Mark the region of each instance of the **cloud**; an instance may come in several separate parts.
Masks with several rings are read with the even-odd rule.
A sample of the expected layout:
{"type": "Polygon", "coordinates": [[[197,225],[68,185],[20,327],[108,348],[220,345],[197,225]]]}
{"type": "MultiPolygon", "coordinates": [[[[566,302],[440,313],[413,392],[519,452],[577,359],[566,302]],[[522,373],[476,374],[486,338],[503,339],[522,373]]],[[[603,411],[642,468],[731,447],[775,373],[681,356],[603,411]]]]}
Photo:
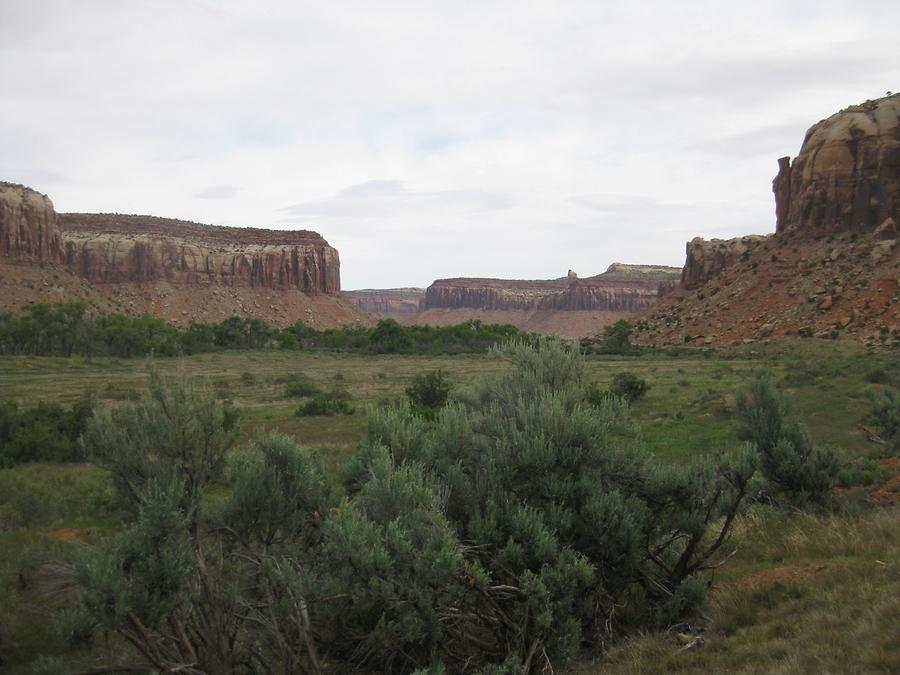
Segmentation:
{"type": "Polygon", "coordinates": [[[239,193],[240,187],[230,184],[217,184],[209,186],[193,194],[194,198],[199,199],[225,200],[232,199],[239,193]]]}
{"type": "Polygon", "coordinates": [[[299,203],[283,208],[284,222],[302,221],[312,218],[332,218],[336,219],[363,218],[367,220],[381,218],[421,220],[423,216],[438,215],[443,219],[449,216],[482,214],[501,210],[510,206],[512,199],[507,195],[475,189],[442,190],[432,191],[415,191],[407,189],[402,181],[379,179],[349,186],[338,191],[332,198],[299,203]]]}
{"type": "Polygon", "coordinates": [[[0,155],[5,177],[46,190],[60,210],[152,213],[204,222],[317,229],[340,250],[345,287],[407,286],[453,275],[558,277],[571,267],[586,275],[604,270],[612,260],[681,264],[685,238],[772,231],[774,224],[771,184],[777,157],[796,153],[807,127],[841,108],[899,87],[900,61],[895,55],[900,3],[889,0],[761,0],[751,3],[668,2],[600,3],[594,1],[446,3],[435,0],[325,3],[308,0],[270,0],[263,9],[239,0],[163,0],[132,4],[107,0],[3,0],[0,4],[0,155]]]}

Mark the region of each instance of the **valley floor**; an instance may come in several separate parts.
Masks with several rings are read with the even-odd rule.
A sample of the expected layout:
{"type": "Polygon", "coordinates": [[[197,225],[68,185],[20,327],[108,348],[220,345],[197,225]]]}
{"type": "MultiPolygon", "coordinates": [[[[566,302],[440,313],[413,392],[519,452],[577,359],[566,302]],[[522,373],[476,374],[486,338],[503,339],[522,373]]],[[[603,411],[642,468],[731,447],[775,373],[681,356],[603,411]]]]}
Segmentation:
{"type": "MultiPolygon", "coordinates": [[[[832,506],[817,513],[792,512],[757,503],[741,521],[729,549],[737,551],[715,574],[707,620],[702,625],[642,636],[612,646],[606,657],[569,666],[566,673],[787,673],[900,672],[900,481],[896,454],[869,440],[864,419],[871,406],[869,395],[887,384],[900,385],[900,354],[866,353],[845,342],[798,340],[745,346],[717,352],[652,353],[638,357],[591,356],[586,361],[590,379],[605,387],[618,372],[630,371],[647,380],[651,389],[632,409],[649,449],[666,461],[683,462],[698,454],[718,452],[739,445],[734,417],[735,393],[760,366],[772,371],[779,386],[790,395],[814,442],[833,446],[853,470],[844,472],[832,506]],[[677,633],[703,637],[703,646],[683,652],[677,633]]],[[[303,444],[323,448],[333,470],[344,463],[366,431],[365,410],[400,394],[416,374],[440,368],[458,386],[509,366],[493,356],[376,356],[299,352],[223,352],[180,359],[158,359],[154,364],[164,375],[201,378],[236,409],[244,426],[237,452],[261,429],[277,429],[295,436],[303,444]],[[286,397],[284,377],[302,372],[323,388],[339,385],[349,391],[357,411],[352,416],[296,417],[299,400],[286,397]]],[[[32,464],[0,469],[0,672],[31,673],[44,655],[61,655],[76,671],[95,667],[99,651],[107,657],[122,648],[114,642],[88,650],[67,648],[48,619],[64,608],[64,589],[49,593],[23,583],[20,574],[36,547],[86,541],[116,528],[116,516],[109,511],[109,477],[91,464],[32,464]]],[[[141,359],[0,357],[0,402],[15,401],[25,407],[44,400],[71,403],[89,392],[107,404],[135,398],[147,385],[147,363],[141,359]]]]}

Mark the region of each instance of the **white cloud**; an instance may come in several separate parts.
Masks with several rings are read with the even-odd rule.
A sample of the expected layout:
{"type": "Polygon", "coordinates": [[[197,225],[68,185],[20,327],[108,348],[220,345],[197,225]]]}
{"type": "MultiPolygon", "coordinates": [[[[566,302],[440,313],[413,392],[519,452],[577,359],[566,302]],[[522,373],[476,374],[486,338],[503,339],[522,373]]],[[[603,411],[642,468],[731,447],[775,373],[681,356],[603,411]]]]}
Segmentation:
{"type": "Polygon", "coordinates": [[[886,0],[798,0],[719,5],[699,1],[617,3],[498,0],[483,2],[352,0],[342,3],[220,0],[81,0],[4,0],[0,5],[0,153],[1,179],[24,182],[49,193],[60,210],[139,212],[217,223],[317,229],[341,251],[344,287],[425,285],[438,276],[556,277],[571,267],[585,276],[601,271],[613,260],[681,264],[685,240],[696,234],[726,236],[775,228],[771,183],[779,155],[795,154],[808,126],[844,106],[900,88],[900,62],[894,53],[900,5],[886,0]]]}

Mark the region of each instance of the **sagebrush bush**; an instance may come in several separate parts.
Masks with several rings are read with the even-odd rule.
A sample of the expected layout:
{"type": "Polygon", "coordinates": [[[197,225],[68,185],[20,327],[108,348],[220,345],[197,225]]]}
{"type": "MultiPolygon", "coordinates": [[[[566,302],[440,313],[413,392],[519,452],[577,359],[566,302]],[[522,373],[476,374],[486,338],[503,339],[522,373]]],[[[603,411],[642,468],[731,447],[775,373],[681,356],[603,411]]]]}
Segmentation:
{"type": "Polygon", "coordinates": [[[109,468],[122,501],[132,506],[123,529],[91,548],[77,549],[81,630],[117,633],[136,649],[136,669],[221,673],[412,672],[540,673],[573,656],[585,645],[599,648],[622,633],[670,625],[694,613],[704,598],[706,570],[728,537],[755,469],[756,453],[746,449],[715,461],[706,458],[686,467],[661,465],[643,448],[623,398],[605,397],[596,408],[587,403],[581,356],[550,340],[506,347],[496,355],[513,361],[513,369],[484,379],[463,391],[428,422],[405,401],[372,415],[367,436],[345,472],[347,495],[336,502],[317,454],[278,434],[259,439],[226,468],[227,452],[236,434],[213,396],[184,384],[169,388],[155,377],[148,397],[138,403],[96,415],[85,442],[98,462],[109,468]]]}
{"type": "Polygon", "coordinates": [[[315,395],[307,401],[299,406],[295,412],[296,416],[331,416],[339,414],[350,415],[354,414],[355,410],[353,406],[349,404],[345,398],[336,398],[327,394],[321,393],[315,395]]]}
{"type": "Polygon", "coordinates": [[[900,446],[900,394],[890,388],[885,388],[881,393],[872,396],[873,404],[868,420],[876,426],[882,438],[894,447],[900,446]]]}
{"type": "Polygon", "coordinates": [[[759,371],[747,387],[737,393],[737,413],[741,426],[739,432],[742,439],[749,441],[760,455],[762,473],[766,479],[789,498],[801,500],[805,499],[822,500],[828,496],[839,470],[838,459],[831,449],[814,447],[797,419],[793,415],[789,400],[774,387],[770,373],[759,371]]]}
{"type": "Polygon", "coordinates": [[[320,393],[320,388],[313,380],[304,374],[300,373],[293,373],[278,379],[284,383],[285,387],[284,392],[286,398],[301,398],[315,395],[320,393]]]}
{"type": "Polygon", "coordinates": [[[624,398],[631,403],[638,401],[646,394],[650,387],[646,381],[635,374],[630,372],[617,373],[613,378],[610,389],[611,393],[624,398]]]}

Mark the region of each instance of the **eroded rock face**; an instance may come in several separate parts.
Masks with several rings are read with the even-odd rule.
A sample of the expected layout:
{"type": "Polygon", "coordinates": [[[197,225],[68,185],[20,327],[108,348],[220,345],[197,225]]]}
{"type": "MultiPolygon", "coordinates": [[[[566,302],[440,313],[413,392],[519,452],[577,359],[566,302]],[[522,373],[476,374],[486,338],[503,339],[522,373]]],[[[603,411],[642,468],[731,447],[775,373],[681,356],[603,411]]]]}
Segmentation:
{"type": "Polygon", "coordinates": [[[20,185],[0,182],[0,255],[12,258],[19,258],[53,262],[58,261],[60,253],[60,236],[56,224],[57,217],[50,199],[45,195],[20,185]]]}
{"type": "Polygon", "coordinates": [[[228,228],[160,218],[106,214],[60,214],[59,220],[62,236],[64,262],[74,272],[95,283],[138,283],[165,281],[175,284],[261,287],[279,290],[295,289],[307,293],[337,294],[340,290],[340,266],[338,252],[316,233],[308,231],[281,231],[252,228],[228,228]]]}
{"type": "Polygon", "coordinates": [[[377,318],[392,318],[401,322],[416,315],[419,311],[426,292],[424,288],[398,288],[396,289],[366,289],[342,292],[343,297],[357,305],[359,308],[377,318]]]}
{"type": "Polygon", "coordinates": [[[900,221],[900,93],[849,107],[811,127],[807,133],[798,155],[787,169],[786,158],[779,160],[779,172],[773,184],[776,198],[777,232],[795,230],[804,233],[819,233],[878,226],[888,218],[900,221]]]}
{"type": "Polygon", "coordinates": [[[720,274],[724,269],[738,261],[743,255],[748,255],[765,240],[765,236],[752,235],[728,240],[715,239],[709,240],[697,237],[687,243],[686,252],[686,262],[682,272],[681,285],[688,290],[699,288],[720,274]]]}
{"type": "Polygon", "coordinates": [[[435,281],[427,290],[423,308],[469,308],[487,310],[519,310],[523,311],[544,310],[573,311],[590,310],[629,313],[637,312],[653,304],[658,297],[660,284],[676,283],[680,270],[674,268],[613,263],[605,273],[582,279],[572,276],[551,280],[448,279],[435,281]]]}
{"type": "Polygon", "coordinates": [[[438,279],[427,288],[424,305],[424,309],[443,308],[459,309],[464,308],[491,310],[529,310],[543,297],[563,291],[570,283],[568,278],[530,281],[477,278],[438,279]]]}

